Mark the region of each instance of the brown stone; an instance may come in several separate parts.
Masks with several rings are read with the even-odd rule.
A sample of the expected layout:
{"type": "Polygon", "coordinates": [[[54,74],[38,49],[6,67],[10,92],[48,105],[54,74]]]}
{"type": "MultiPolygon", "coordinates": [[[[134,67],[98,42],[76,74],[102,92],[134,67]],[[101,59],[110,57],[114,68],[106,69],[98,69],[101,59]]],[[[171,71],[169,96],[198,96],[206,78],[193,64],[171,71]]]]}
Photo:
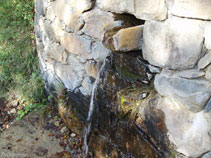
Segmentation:
{"type": "Polygon", "coordinates": [[[116,33],[113,37],[113,42],[115,51],[125,51],[123,52],[134,50],[140,50],[142,48],[143,38],[143,26],[141,25],[142,26],[137,26],[124,29],[122,29],[116,33]]]}
{"type": "Polygon", "coordinates": [[[63,37],[62,35],[61,42],[61,44],[64,49],[65,49],[70,53],[72,53],[80,56],[84,58],[88,58],[86,57],[89,56],[91,51],[91,42],[90,40],[85,38],[82,36],[77,36],[73,34],[69,33],[65,33],[63,37]]]}
{"type": "Polygon", "coordinates": [[[103,33],[104,33],[104,29],[105,27],[114,23],[114,19],[113,14],[108,12],[102,11],[99,9],[94,9],[94,10],[84,13],[82,17],[85,22],[85,23],[84,27],[82,31],[86,34],[94,38],[101,39],[102,39],[103,33]]]}

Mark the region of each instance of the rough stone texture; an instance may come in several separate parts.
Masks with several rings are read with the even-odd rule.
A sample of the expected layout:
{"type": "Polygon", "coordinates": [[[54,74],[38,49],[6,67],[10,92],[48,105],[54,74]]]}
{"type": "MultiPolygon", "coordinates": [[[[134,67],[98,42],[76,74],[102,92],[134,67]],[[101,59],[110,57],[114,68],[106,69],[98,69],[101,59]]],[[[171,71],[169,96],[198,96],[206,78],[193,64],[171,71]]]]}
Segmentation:
{"type": "MultiPolygon", "coordinates": [[[[211,40],[210,36],[211,24],[207,19],[211,20],[210,1],[208,0],[199,1],[193,0],[159,0],[155,1],[149,0],[98,0],[94,1],[90,0],[35,0],[35,32],[38,55],[40,62],[41,73],[43,77],[48,91],[54,93],[62,85],[71,93],[70,100],[74,100],[74,108],[77,112],[77,117],[82,118],[86,121],[88,100],[91,93],[94,80],[99,69],[99,66],[107,57],[105,71],[101,77],[102,83],[99,83],[98,91],[95,102],[101,106],[96,110],[100,121],[104,120],[108,122],[112,120],[106,120],[107,116],[101,115],[101,112],[105,112],[101,104],[108,106],[106,112],[114,110],[117,106],[121,106],[116,101],[116,95],[129,87],[139,87],[137,93],[137,102],[135,103],[132,90],[126,91],[125,96],[127,103],[126,107],[130,107],[132,111],[124,116],[128,117],[137,112],[138,105],[151,94],[153,86],[148,86],[153,80],[155,74],[157,74],[154,81],[155,87],[160,94],[167,97],[159,97],[157,102],[151,101],[151,104],[156,107],[159,114],[165,118],[156,119],[157,116],[150,116],[155,112],[148,108],[148,120],[142,119],[142,122],[147,122],[147,126],[150,135],[157,137],[160,141],[169,139],[174,145],[173,149],[187,156],[195,157],[211,150],[210,140],[210,119],[211,73],[210,58],[211,40]],[[163,119],[168,132],[167,135],[162,134],[163,130],[159,124],[163,119]],[[157,128],[155,133],[151,128],[157,128]],[[139,19],[147,20],[143,26],[144,22],[139,19]],[[142,57],[142,51],[144,56],[145,62],[142,57]],[[115,51],[114,55],[111,51],[115,51]]],[[[107,124],[104,122],[99,124],[107,124]]]]}
{"type": "Polygon", "coordinates": [[[206,154],[201,157],[203,158],[210,158],[211,156],[211,152],[210,152],[206,153],[206,154]]]}
{"type": "Polygon", "coordinates": [[[211,35],[210,37],[211,31],[211,22],[207,22],[205,26],[204,34],[205,40],[205,45],[207,49],[211,49],[211,35]]]}
{"type": "Polygon", "coordinates": [[[58,0],[54,3],[54,7],[55,15],[60,19],[58,20],[63,20],[66,25],[70,30],[74,32],[79,30],[81,25],[80,17],[83,12],[91,8],[93,5],[91,0],[76,0],[78,1],[72,0],[58,0]]]}
{"type": "Polygon", "coordinates": [[[166,19],[167,15],[167,8],[165,2],[166,1],[159,0],[155,1],[145,0],[123,0],[125,1],[117,0],[97,0],[97,5],[104,10],[105,10],[117,13],[127,13],[134,14],[137,18],[147,20],[162,20],[166,19]]]}
{"type": "MultiPolygon", "coordinates": [[[[192,18],[198,19],[211,20],[211,11],[210,9],[211,5],[211,1],[209,0],[200,0],[202,1],[196,0],[174,0],[170,8],[169,12],[172,14],[183,17],[192,18]]],[[[167,1],[171,1],[173,0],[169,0],[167,1]]]]}
{"type": "Polygon", "coordinates": [[[89,76],[90,76],[94,78],[98,77],[97,76],[98,70],[95,62],[91,61],[88,61],[85,66],[85,70],[88,75],[89,76]]]}
{"type": "Polygon", "coordinates": [[[46,58],[45,56],[44,59],[49,60],[53,59],[54,60],[55,60],[64,64],[67,64],[67,52],[57,43],[51,43],[48,45],[46,45],[45,50],[46,54],[46,58]]]}
{"type": "Polygon", "coordinates": [[[61,21],[57,18],[59,17],[56,17],[54,21],[53,21],[51,26],[54,34],[55,36],[55,38],[57,42],[61,42],[61,38],[64,36],[65,32],[64,29],[65,31],[65,24],[61,21]]]}
{"type": "Polygon", "coordinates": [[[145,23],[144,30],[144,34],[143,55],[146,60],[150,62],[150,64],[171,69],[186,69],[194,67],[202,54],[203,34],[203,29],[200,27],[201,23],[200,21],[184,19],[175,17],[172,17],[167,20],[163,22],[150,21],[145,23]]]}
{"type": "Polygon", "coordinates": [[[94,43],[93,43],[92,47],[91,58],[97,61],[101,61],[102,62],[107,56],[111,54],[111,51],[109,49],[105,48],[103,44],[101,43],[103,42],[96,42],[94,43]]]}
{"type": "Polygon", "coordinates": [[[91,53],[91,40],[87,39],[82,36],[77,36],[73,34],[69,33],[67,33],[62,37],[61,42],[61,46],[67,50],[69,52],[77,55],[82,56],[85,58],[91,53]]]}
{"type": "Polygon", "coordinates": [[[55,71],[55,72],[62,82],[64,83],[65,87],[71,90],[75,90],[76,88],[80,87],[82,79],[77,73],[81,72],[80,71],[76,73],[74,71],[70,65],[65,65],[57,63],[56,63],[54,67],[55,71]]]}
{"type": "Polygon", "coordinates": [[[206,71],[206,73],[205,77],[209,80],[210,80],[211,83],[211,66],[209,66],[206,71]]]}
{"type": "Polygon", "coordinates": [[[205,75],[205,72],[197,69],[192,69],[186,70],[176,71],[163,69],[163,71],[161,71],[165,74],[169,74],[167,75],[173,77],[178,77],[188,79],[196,79],[201,77],[205,75]]]}
{"type": "Polygon", "coordinates": [[[205,112],[210,112],[211,110],[211,97],[207,103],[206,107],[205,108],[205,112]]]}
{"type": "Polygon", "coordinates": [[[136,27],[131,27],[123,29],[122,29],[116,33],[113,37],[113,42],[115,51],[120,51],[125,52],[135,50],[141,50],[143,42],[143,26],[134,26],[136,27]]]}
{"type": "Polygon", "coordinates": [[[210,51],[206,54],[199,60],[198,65],[198,69],[203,69],[209,65],[210,63],[211,65],[211,51],[210,51]]]}
{"type": "Polygon", "coordinates": [[[46,1],[40,0],[36,0],[35,2],[35,6],[36,14],[38,14],[38,16],[44,16],[46,12],[46,9],[47,5],[46,1]]]}
{"type": "Polygon", "coordinates": [[[165,115],[165,124],[167,129],[167,133],[170,140],[176,147],[177,151],[184,154],[188,157],[196,157],[201,156],[201,154],[206,152],[210,150],[211,142],[211,138],[210,134],[211,128],[211,114],[202,112],[196,113],[192,113],[182,106],[178,104],[174,101],[168,98],[164,97],[165,98],[158,98],[158,104],[154,107],[163,111],[165,115]]]}
{"type": "Polygon", "coordinates": [[[175,75],[176,76],[183,78],[191,79],[195,79],[201,77],[205,75],[205,72],[203,71],[199,71],[196,69],[192,69],[188,70],[185,70],[176,72],[175,75]]]}
{"type": "Polygon", "coordinates": [[[83,26],[82,32],[94,38],[96,38],[100,40],[103,38],[105,28],[114,23],[114,17],[112,13],[107,13],[109,12],[102,11],[99,9],[94,9],[89,12],[84,13],[82,17],[85,23],[84,28],[83,26]]]}
{"type": "Polygon", "coordinates": [[[177,75],[173,76],[169,73],[165,72],[160,73],[162,74],[156,75],[154,83],[156,89],[161,95],[166,96],[167,96],[174,99],[181,104],[182,104],[187,107],[190,111],[194,112],[198,112],[203,110],[207,102],[211,95],[211,83],[205,80],[201,79],[196,80],[194,79],[189,79],[181,78],[177,75]]]}

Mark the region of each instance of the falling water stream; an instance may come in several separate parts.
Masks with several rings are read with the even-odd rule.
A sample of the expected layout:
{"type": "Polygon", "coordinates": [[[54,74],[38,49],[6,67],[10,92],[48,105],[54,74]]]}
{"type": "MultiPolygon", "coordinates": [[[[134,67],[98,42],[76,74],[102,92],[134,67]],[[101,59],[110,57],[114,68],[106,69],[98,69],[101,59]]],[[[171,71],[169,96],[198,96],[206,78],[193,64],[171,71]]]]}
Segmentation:
{"type": "Polygon", "coordinates": [[[103,63],[96,77],[96,79],[94,83],[92,88],[91,95],[89,110],[87,119],[87,123],[88,123],[86,127],[85,126],[84,135],[84,139],[85,155],[87,156],[89,151],[88,142],[88,137],[90,133],[92,122],[92,118],[95,106],[94,105],[94,99],[95,93],[97,89],[100,78],[100,76],[102,72],[104,69],[106,61],[106,58],[103,62],[103,63]]]}

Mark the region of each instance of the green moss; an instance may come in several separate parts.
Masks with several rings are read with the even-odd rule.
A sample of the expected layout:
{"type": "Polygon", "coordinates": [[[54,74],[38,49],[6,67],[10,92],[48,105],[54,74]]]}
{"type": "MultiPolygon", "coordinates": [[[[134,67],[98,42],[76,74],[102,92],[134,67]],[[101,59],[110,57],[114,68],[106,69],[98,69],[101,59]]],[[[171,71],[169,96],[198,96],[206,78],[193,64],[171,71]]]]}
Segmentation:
{"type": "Polygon", "coordinates": [[[116,67],[116,71],[124,78],[134,80],[136,80],[140,77],[137,75],[132,73],[125,68],[116,67]]]}
{"type": "Polygon", "coordinates": [[[147,100],[149,95],[144,99],[140,99],[139,95],[143,93],[147,93],[149,94],[153,93],[152,88],[153,87],[146,86],[142,86],[144,87],[134,88],[129,87],[124,89],[123,89],[117,93],[117,101],[120,106],[120,113],[121,117],[123,117],[127,115],[129,115],[130,120],[131,119],[135,118],[139,111],[139,107],[141,106],[143,102],[147,100]]]}

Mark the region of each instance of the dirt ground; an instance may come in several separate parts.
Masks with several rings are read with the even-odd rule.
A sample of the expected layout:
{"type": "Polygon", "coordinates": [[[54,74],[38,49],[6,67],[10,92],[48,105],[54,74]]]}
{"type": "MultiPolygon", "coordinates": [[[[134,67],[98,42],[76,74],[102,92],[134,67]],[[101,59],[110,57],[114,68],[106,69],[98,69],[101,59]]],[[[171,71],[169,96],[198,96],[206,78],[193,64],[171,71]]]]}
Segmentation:
{"type": "Polygon", "coordinates": [[[15,111],[15,107],[8,105],[2,98],[0,101],[0,158],[80,158],[84,157],[82,150],[82,141],[80,137],[73,133],[65,126],[63,122],[58,115],[55,108],[50,107],[44,111],[34,111],[22,119],[20,120],[15,120],[17,114],[8,112],[12,110],[15,111]]]}

